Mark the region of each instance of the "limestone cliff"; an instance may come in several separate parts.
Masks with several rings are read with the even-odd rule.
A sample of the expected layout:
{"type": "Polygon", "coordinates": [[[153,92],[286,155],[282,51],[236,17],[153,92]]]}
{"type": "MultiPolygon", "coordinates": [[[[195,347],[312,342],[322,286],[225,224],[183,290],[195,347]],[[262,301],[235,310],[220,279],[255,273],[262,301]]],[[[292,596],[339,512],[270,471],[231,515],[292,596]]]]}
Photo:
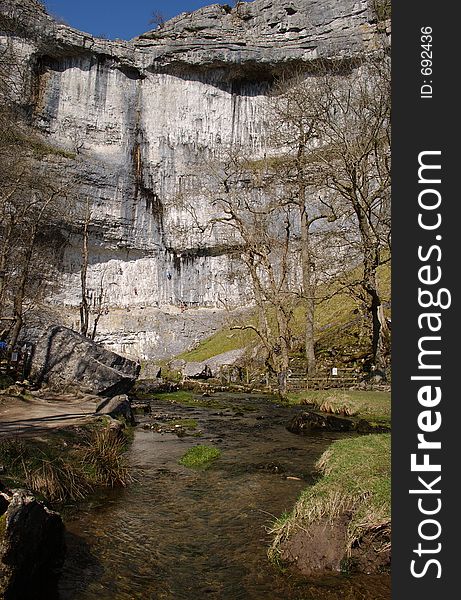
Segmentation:
{"type": "MultiPolygon", "coordinates": [[[[350,59],[372,50],[376,40],[376,17],[367,0],[259,0],[233,7],[217,4],[176,17],[162,26],[130,41],[107,41],[54,22],[35,0],[0,0],[2,40],[10,39],[33,77],[22,99],[34,123],[49,143],[68,151],[53,166],[76,191],[77,202],[89,197],[92,205],[89,282],[95,296],[103,278],[109,312],[100,322],[101,339],[112,349],[140,358],[153,358],[182,350],[221,323],[223,306],[241,306],[247,301],[247,290],[238,275],[238,265],[232,257],[233,240],[217,228],[212,234],[206,227],[212,213],[209,193],[203,191],[208,170],[223,148],[235,143],[251,149],[256,154],[263,151],[265,123],[264,108],[271,81],[287,67],[308,67],[317,59],[350,59]]],[[[63,287],[53,300],[59,306],[77,307],[79,303],[80,236],[71,234],[63,258],[63,287]]]]}

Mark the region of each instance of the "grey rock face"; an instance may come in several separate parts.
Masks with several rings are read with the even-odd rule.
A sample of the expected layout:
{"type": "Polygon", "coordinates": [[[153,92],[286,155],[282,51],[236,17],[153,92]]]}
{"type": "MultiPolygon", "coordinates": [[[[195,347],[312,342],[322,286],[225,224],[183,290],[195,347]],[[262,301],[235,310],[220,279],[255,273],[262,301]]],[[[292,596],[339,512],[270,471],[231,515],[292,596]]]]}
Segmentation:
{"type": "Polygon", "coordinates": [[[34,353],[31,378],[39,383],[46,383],[53,387],[76,386],[85,392],[108,397],[112,397],[128,391],[135,382],[140,370],[139,364],[105,349],[88,339],[65,327],[55,326],[50,328],[38,342],[34,353]]]}
{"type": "Polygon", "coordinates": [[[60,514],[50,510],[25,490],[16,490],[8,499],[9,505],[5,515],[5,528],[3,537],[0,541],[0,592],[5,600],[25,600],[31,598],[49,598],[54,597],[53,593],[59,571],[63,564],[65,555],[64,527],[60,514]]]}
{"type": "Polygon", "coordinates": [[[96,414],[108,415],[116,419],[122,418],[129,424],[134,424],[135,422],[134,416],[128,396],[122,394],[109,399],[103,400],[98,406],[96,410],[96,414]]]}
{"type": "MultiPolygon", "coordinates": [[[[216,214],[213,202],[216,189],[212,174],[217,171],[225,149],[231,146],[242,147],[256,157],[264,155],[268,93],[273,78],[291,68],[307,69],[317,60],[351,60],[375,48],[381,35],[367,0],[259,0],[230,7],[217,4],[179,16],[130,42],[102,40],[53,21],[34,0],[0,0],[0,30],[10,39],[33,77],[33,94],[26,88],[21,96],[47,143],[68,153],[48,157],[48,166],[75,190],[76,205],[88,197],[92,203],[88,281],[90,293],[95,299],[103,281],[107,308],[159,309],[168,321],[172,309],[227,309],[248,305],[252,294],[233,253],[236,241],[227,228],[208,226],[216,214]]],[[[79,307],[81,237],[72,233],[62,258],[62,291],[52,299],[60,307],[79,307]]],[[[129,356],[154,359],[186,349],[169,346],[165,354],[161,336],[138,336],[129,344],[124,330],[109,319],[105,333],[115,348],[127,345],[129,356]]],[[[188,314],[175,314],[175,331],[190,320],[188,314]]],[[[152,331],[148,317],[137,326],[140,332],[152,331]]]]}

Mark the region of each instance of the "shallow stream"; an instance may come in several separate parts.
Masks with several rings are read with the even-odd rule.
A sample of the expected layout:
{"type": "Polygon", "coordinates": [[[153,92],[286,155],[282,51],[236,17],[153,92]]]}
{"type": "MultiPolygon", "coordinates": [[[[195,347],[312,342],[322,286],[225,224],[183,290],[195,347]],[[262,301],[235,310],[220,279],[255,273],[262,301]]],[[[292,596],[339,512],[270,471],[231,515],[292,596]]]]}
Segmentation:
{"type": "Polygon", "coordinates": [[[342,434],[321,432],[302,437],[288,432],[285,427],[298,408],[280,406],[262,397],[246,395],[215,394],[208,400],[213,406],[186,406],[150,399],[152,414],[138,417],[139,422],[128,457],[136,481],[123,490],[110,490],[90,501],[68,521],[68,555],[58,595],[63,600],[390,600],[389,576],[350,576],[338,575],[311,581],[281,572],[270,564],[266,554],[270,539],[267,530],[274,518],[292,507],[301,490],[313,481],[314,463],[333,440],[342,434]],[[179,465],[178,461],[189,448],[198,444],[214,445],[222,451],[221,457],[208,469],[197,471],[179,465]],[[183,437],[142,428],[171,419],[195,419],[199,426],[183,437]]]}

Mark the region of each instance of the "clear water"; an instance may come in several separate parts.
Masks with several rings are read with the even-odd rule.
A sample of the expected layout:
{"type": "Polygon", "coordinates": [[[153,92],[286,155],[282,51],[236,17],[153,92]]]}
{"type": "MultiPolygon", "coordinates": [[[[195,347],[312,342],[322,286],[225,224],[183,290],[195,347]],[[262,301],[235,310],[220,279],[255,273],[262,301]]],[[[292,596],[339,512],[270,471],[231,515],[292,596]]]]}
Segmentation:
{"type": "MultiPolygon", "coordinates": [[[[201,437],[179,437],[169,433],[158,433],[138,427],[128,456],[136,481],[123,490],[111,490],[91,501],[68,522],[68,554],[59,594],[61,600],[255,600],[271,599],[302,600],[388,600],[390,596],[390,581],[387,575],[346,577],[338,574],[319,580],[307,580],[291,574],[283,574],[269,563],[266,553],[270,540],[267,529],[273,519],[292,507],[301,490],[313,480],[314,463],[330,442],[342,435],[323,432],[301,437],[290,433],[284,428],[297,409],[274,405],[262,397],[215,395],[223,405],[219,408],[191,408],[152,401],[153,417],[192,418],[198,420],[201,437]],[[194,471],[178,465],[178,461],[187,449],[199,443],[213,444],[222,450],[222,457],[208,470],[194,471]]],[[[138,419],[144,423],[152,420],[149,416],[138,419]]]]}

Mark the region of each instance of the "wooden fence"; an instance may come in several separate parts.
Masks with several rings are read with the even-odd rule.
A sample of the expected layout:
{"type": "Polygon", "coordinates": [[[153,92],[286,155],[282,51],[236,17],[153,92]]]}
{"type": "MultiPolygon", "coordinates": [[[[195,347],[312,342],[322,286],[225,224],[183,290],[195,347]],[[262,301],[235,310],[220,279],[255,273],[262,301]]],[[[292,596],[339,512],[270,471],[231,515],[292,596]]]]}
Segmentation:
{"type": "Polygon", "coordinates": [[[311,389],[314,390],[336,388],[348,388],[356,386],[360,382],[363,375],[358,372],[353,368],[342,367],[335,370],[324,371],[317,372],[315,376],[310,377],[301,373],[292,373],[288,381],[288,387],[290,391],[302,391],[311,389]]]}

